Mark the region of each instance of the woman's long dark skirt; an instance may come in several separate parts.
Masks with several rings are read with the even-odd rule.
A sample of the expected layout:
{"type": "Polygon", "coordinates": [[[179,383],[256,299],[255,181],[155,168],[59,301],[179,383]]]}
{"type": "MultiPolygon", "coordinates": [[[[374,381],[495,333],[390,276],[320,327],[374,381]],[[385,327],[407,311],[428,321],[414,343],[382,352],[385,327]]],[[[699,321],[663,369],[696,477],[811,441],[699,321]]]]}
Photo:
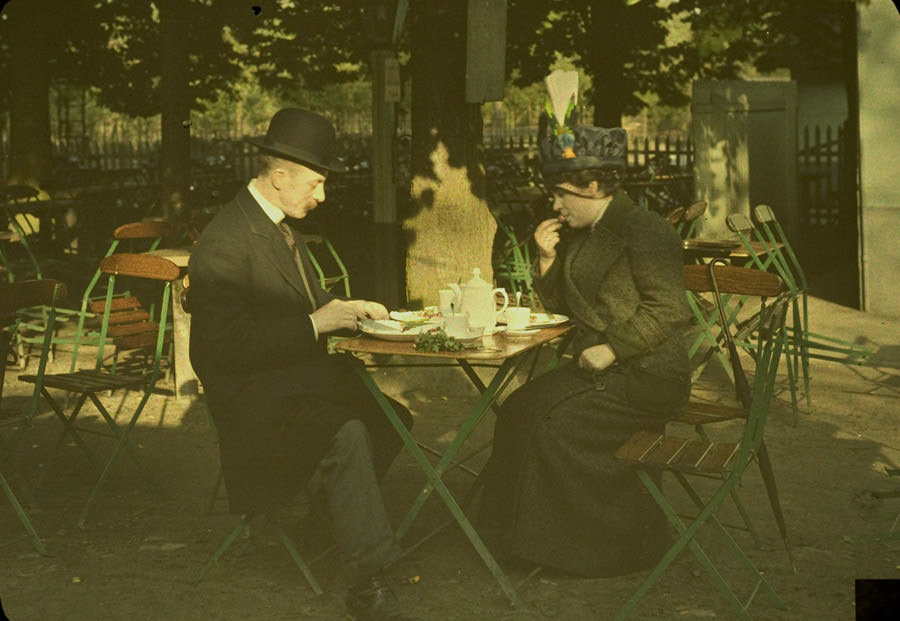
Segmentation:
{"type": "Polygon", "coordinates": [[[545,567],[586,576],[621,575],[653,566],[669,547],[670,529],[664,516],[632,469],[614,459],[614,452],[638,430],[662,431],[666,420],[633,407],[626,395],[626,371],[617,368],[594,377],[569,363],[539,377],[514,392],[504,404],[495,426],[493,453],[483,473],[485,487],[479,515],[480,532],[496,551],[545,567]]]}

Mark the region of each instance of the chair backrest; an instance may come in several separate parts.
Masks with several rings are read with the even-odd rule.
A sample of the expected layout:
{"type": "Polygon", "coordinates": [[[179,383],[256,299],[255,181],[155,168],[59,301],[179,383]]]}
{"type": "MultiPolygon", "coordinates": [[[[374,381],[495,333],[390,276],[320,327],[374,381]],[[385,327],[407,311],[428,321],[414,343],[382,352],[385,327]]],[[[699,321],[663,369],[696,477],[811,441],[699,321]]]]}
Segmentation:
{"type": "Polygon", "coordinates": [[[144,221],[133,222],[121,225],[114,230],[113,234],[113,238],[117,240],[136,239],[151,239],[164,237],[172,233],[175,228],[167,222],[158,220],[148,220],[144,221]]]}
{"type": "Polygon", "coordinates": [[[64,299],[67,294],[67,288],[64,282],[52,279],[39,279],[15,282],[0,288],[0,318],[8,318],[13,319],[19,309],[35,306],[50,305],[54,299],[64,299]]]}
{"type": "MultiPolygon", "coordinates": [[[[40,279],[15,282],[0,288],[0,338],[0,399],[2,399],[3,381],[11,341],[20,324],[19,311],[26,308],[40,306],[48,308],[44,331],[38,372],[43,375],[49,355],[55,323],[57,304],[66,298],[67,288],[64,282],[52,279],[40,279]]],[[[40,385],[35,385],[28,414],[30,416],[36,409],[40,394],[40,385]]]]}
{"type": "Polygon", "coordinates": [[[749,295],[759,297],[775,297],[783,291],[783,282],[777,275],[759,270],[725,264],[720,260],[716,260],[707,265],[686,265],[682,266],[685,289],[698,293],[714,293],[717,287],[720,293],[743,295],[749,295]]]}
{"type": "MultiPolygon", "coordinates": [[[[781,280],[777,275],[755,269],[726,265],[724,259],[719,258],[706,265],[696,265],[684,266],[683,271],[686,288],[696,293],[709,292],[713,294],[722,332],[722,341],[727,351],[738,401],[742,404],[748,419],[741,442],[741,451],[753,451],[758,447],[767,415],[785,337],[784,324],[789,298],[781,280]],[[739,326],[726,315],[725,304],[722,297],[725,293],[743,296],[757,296],[761,299],[759,312],[751,319],[755,322],[756,345],[754,351],[754,371],[752,384],[747,379],[733,333],[739,326]]],[[[743,456],[749,459],[749,452],[743,456]]]]}
{"type": "Polygon", "coordinates": [[[112,275],[136,277],[170,282],[178,278],[181,269],[168,259],[153,255],[137,253],[118,253],[105,258],[100,262],[100,271],[105,274],[112,275]]]}
{"type": "Polygon", "coordinates": [[[31,186],[23,184],[13,184],[0,187],[0,201],[7,202],[21,202],[25,201],[36,200],[39,195],[39,191],[35,188],[31,186]]]}
{"type": "Polygon", "coordinates": [[[159,362],[165,337],[165,330],[170,302],[171,290],[171,283],[180,276],[180,268],[166,258],[146,254],[122,253],[108,256],[100,262],[99,272],[108,276],[109,280],[106,290],[106,298],[102,318],[96,366],[98,369],[102,366],[105,346],[108,335],[113,337],[117,346],[121,349],[132,349],[156,346],[153,365],[154,382],[159,368],[159,362]],[[113,308],[113,298],[116,293],[116,279],[123,276],[157,281],[163,284],[159,315],[157,321],[148,321],[141,319],[130,325],[120,325],[110,326],[110,319],[113,308]]]}
{"type": "Polygon", "coordinates": [[[754,216],[759,224],[759,228],[772,249],[777,256],[777,260],[781,261],[787,273],[795,277],[800,289],[805,291],[807,287],[805,273],[783,229],[777,219],[772,208],[764,203],[754,207],[754,216]]]}

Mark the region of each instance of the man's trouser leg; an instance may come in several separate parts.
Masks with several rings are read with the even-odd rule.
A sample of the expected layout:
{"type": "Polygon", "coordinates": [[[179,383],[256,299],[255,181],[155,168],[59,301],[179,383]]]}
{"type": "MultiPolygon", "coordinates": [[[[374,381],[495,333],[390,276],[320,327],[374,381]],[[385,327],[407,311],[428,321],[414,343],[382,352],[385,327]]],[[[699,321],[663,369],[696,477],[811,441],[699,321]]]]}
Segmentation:
{"type": "Polygon", "coordinates": [[[378,572],[401,552],[388,518],[373,464],[371,442],[365,423],[354,419],[344,424],[334,437],[330,451],[320,463],[319,472],[334,525],[334,534],[351,586],[378,572]]]}

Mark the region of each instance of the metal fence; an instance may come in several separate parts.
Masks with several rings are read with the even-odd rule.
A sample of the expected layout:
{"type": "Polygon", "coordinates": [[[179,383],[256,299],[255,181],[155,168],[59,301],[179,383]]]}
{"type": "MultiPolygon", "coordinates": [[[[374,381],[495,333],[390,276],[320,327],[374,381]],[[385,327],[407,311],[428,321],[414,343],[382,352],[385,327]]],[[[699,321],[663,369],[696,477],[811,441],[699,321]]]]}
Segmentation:
{"type": "Polygon", "coordinates": [[[798,151],[799,197],[801,208],[801,222],[805,227],[819,228],[839,227],[847,223],[848,218],[856,219],[855,198],[855,188],[848,187],[844,168],[847,164],[845,155],[846,149],[846,138],[843,126],[837,127],[808,126],[803,128],[798,151]]]}

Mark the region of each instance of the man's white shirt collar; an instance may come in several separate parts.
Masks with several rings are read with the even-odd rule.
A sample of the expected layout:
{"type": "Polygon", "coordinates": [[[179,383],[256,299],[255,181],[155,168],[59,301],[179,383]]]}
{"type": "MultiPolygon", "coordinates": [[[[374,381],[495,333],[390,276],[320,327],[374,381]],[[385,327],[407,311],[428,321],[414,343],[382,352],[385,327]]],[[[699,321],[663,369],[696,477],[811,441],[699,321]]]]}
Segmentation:
{"type": "Polygon", "coordinates": [[[270,201],[261,194],[255,186],[254,181],[251,179],[247,187],[253,197],[261,207],[265,213],[276,225],[283,221],[286,215],[270,201]]]}

